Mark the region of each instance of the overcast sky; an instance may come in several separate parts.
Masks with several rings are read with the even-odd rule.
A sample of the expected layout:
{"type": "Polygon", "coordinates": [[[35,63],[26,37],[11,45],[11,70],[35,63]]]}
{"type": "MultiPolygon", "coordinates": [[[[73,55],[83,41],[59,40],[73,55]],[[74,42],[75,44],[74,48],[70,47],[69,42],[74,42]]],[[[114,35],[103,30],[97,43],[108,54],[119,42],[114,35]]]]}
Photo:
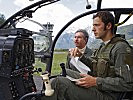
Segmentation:
{"type": "MultiPolygon", "coordinates": [[[[69,21],[76,16],[88,10],[84,9],[86,8],[86,0],[60,0],[59,2],[46,6],[40,9],[35,13],[34,12],[33,17],[32,19],[42,24],[47,24],[45,23],[49,22],[53,24],[54,24],[54,30],[55,34],[69,21]]],[[[38,0],[31,1],[27,0],[0,0],[0,13],[4,14],[7,20],[7,18],[8,18],[21,9],[35,2],[40,1],[38,0]]],[[[103,0],[102,8],[103,7],[108,7],[106,8],[113,7],[133,7],[133,0],[103,0]]],[[[33,30],[35,31],[40,28],[38,25],[38,27],[30,22],[29,21],[24,24],[23,25],[23,26],[33,30]]],[[[85,27],[85,25],[88,25],[87,21],[82,21],[82,20],[77,23],[76,22],[77,27],[85,27]]],[[[97,0],[90,0],[88,1],[92,4],[92,8],[95,9],[97,0]]],[[[18,27],[22,27],[22,23],[21,25],[18,25],[18,27]]]]}
{"type": "MultiPolygon", "coordinates": [[[[27,0],[0,0],[0,10],[1,8],[0,12],[4,14],[4,15],[8,17],[15,13],[21,9],[35,2],[40,1],[38,0],[31,1],[27,0]]],[[[85,8],[86,4],[86,0],[62,0],[56,3],[57,5],[61,4],[63,9],[60,9],[63,11],[65,9],[70,10],[70,12],[77,13],[79,13],[86,10],[85,8]]]]}
{"type": "MultiPolygon", "coordinates": [[[[86,11],[85,6],[86,8],[86,0],[62,0],[60,1],[55,3],[41,8],[42,9],[37,10],[36,13],[33,14],[33,18],[32,19],[42,24],[46,24],[48,22],[52,23],[53,25],[54,23],[54,32],[56,33],[69,21],[77,15],[79,15],[81,13],[86,11]]],[[[6,19],[8,18],[21,9],[35,2],[39,1],[40,0],[35,0],[31,2],[32,1],[26,0],[0,0],[0,10],[1,8],[0,13],[1,13],[5,15],[6,19]]],[[[31,30],[31,28],[34,32],[35,31],[40,29],[40,26],[35,25],[37,24],[32,24],[32,26],[31,27],[31,22],[27,21],[28,22],[19,25],[18,23],[18,27],[22,27],[23,26],[31,30]]]]}

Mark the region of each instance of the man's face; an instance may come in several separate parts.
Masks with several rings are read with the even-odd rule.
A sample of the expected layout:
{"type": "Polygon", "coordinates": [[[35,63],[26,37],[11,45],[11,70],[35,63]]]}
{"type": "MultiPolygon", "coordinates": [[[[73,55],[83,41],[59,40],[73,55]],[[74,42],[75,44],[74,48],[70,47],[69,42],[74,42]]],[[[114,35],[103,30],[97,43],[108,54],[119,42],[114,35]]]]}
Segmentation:
{"type": "Polygon", "coordinates": [[[81,49],[85,47],[86,43],[85,37],[83,33],[82,32],[79,32],[75,33],[74,41],[75,45],[75,46],[81,49]]]}
{"type": "Polygon", "coordinates": [[[104,40],[105,36],[106,38],[107,33],[105,25],[99,17],[97,17],[93,19],[93,27],[92,31],[94,32],[95,38],[104,40]]]}

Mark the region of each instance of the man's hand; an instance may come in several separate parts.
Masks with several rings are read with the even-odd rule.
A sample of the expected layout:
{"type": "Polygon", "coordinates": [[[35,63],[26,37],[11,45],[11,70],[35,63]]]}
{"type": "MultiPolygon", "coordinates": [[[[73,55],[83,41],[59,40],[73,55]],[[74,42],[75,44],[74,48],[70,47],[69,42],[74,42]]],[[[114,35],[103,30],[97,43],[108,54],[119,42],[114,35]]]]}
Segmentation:
{"type": "Polygon", "coordinates": [[[80,78],[76,83],[78,85],[82,87],[88,88],[94,86],[96,86],[96,77],[93,77],[87,74],[79,74],[84,78],[80,78]]]}
{"type": "Polygon", "coordinates": [[[71,48],[69,51],[71,56],[78,57],[79,57],[83,54],[77,49],[79,48],[71,48]]]}

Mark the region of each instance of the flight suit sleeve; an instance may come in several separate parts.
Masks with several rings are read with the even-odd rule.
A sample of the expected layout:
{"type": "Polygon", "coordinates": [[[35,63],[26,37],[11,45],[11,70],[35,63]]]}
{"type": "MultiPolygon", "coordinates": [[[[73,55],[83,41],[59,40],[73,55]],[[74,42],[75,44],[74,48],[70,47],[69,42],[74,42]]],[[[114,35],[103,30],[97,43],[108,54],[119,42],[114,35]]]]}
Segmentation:
{"type": "Polygon", "coordinates": [[[91,69],[92,65],[92,61],[93,59],[89,56],[83,55],[80,57],[80,61],[86,65],[87,67],[88,65],[91,70],[92,68],[91,69]]]}
{"type": "Polygon", "coordinates": [[[115,75],[116,73],[115,77],[104,77],[106,78],[97,77],[97,81],[96,79],[98,89],[106,91],[106,90],[109,91],[117,91],[115,92],[124,91],[122,92],[127,91],[132,91],[133,89],[133,60],[132,62],[133,58],[133,55],[132,50],[127,43],[119,42],[121,43],[117,43],[113,49],[111,55],[112,55],[111,58],[112,59],[114,60],[114,65],[115,75]]]}

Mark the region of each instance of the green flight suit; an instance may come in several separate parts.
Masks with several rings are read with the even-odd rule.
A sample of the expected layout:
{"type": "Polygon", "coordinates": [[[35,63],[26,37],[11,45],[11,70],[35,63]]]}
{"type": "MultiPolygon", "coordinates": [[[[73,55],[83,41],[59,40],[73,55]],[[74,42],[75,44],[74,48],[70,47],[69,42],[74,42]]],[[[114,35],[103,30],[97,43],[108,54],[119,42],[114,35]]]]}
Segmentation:
{"type": "MultiPolygon", "coordinates": [[[[97,86],[92,87],[88,88],[85,88],[75,85],[75,83],[64,77],[59,77],[53,80],[52,82],[52,86],[55,90],[55,92],[53,96],[49,97],[44,97],[44,99],[43,100],[86,100],[117,100],[121,92],[129,91],[133,91],[133,52],[131,48],[127,42],[123,39],[119,37],[116,36],[111,39],[111,41],[104,46],[103,47],[101,46],[94,54],[91,58],[83,55],[81,58],[81,61],[92,67],[92,75],[96,77],[97,77],[96,83],[97,81],[97,86]]],[[[76,78],[80,78],[80,76],[78,72],[70,70],[67,70],[67,74],[72,77],[76,78]]]]}
{"type": "MultiPolygon", "coordinates": [[[[78,68],[74,68],[76,67],[70,63],[71,58],[70,53],[68,53],[67,58],[66,64],[66,68],[71,69],[75,71],[76,71],[80,72],[76,69],[78,68]]],[[[93,53],[92,50],[87,47],[86,46],[85,52],[82,54],[85,56],[90,57],[92,54],[93,53]]],[[[79,58],[79,60],[80,60],[80,59],[79,58]]]]}
{"type": "Polygon", "coordinates": [[[88,64],[89,65],[93,66],[93,71],[92,75],[97,77],[97,84],[99,89],[105,91],[111,91],[120,92],[129,91],[133,91],[133,56],[133,50],[125,40],[121,38],[116,36],[117,37],[113,37],[109,43],[103,47],[96,51],[96,52],[91,59],[87,57],[83,56],[81,61],[88,64]],[[99,61],[100,63],[96,62],[99,61]]]}

